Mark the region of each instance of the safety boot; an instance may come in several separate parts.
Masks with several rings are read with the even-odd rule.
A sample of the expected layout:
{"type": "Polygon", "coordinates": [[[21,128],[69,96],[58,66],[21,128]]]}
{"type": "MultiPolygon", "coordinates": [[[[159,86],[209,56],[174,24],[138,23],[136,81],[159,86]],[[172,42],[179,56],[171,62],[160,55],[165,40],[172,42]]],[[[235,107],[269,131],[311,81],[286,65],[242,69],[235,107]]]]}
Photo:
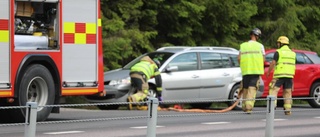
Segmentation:
{"type": "Polygon", "coordinates": [[[291,111],[289,110],[284,109],[284,114],[287,115],[291,115],[291,111]]]}
{"type": "Polygon", "coordinates": [[[243,111],[247,114],[251,114],[252,112],[252,110],[245,110],[243,111]]]}
{"type": "Polygon", "coordinates": [[[247,114],[251,114],[252,113],[252,109],[246,109],[243,111],[247,114]]]}
{"type": "Polygon", "coordinates": [[[144,103],[148,101],[148,97],[142,97],[144,98],[140,98],[138,101],[137,107],[136,105],[137,110],[148,110],[148,107],[146,103],[144,103]]]}
{"type": "Polygon", "coordinates": [[[248,114],[251,114],[252,112],[252,108],[254,108],[250,105],[249,104],[245,104],[243,107],[243,111],[248,114]]]}
{"type": "Polygon", "coordinates": [[[148,106],[142,106],[138,105],[137,108],[139,110],[148,110],[148,106]]]}
{"type": "Polygon", "coordinates": [[[132,97],[130,95],[127,99],[128,105],[129,106],[127,106],[129,110],[133,110],[132,102],[133,104],[132,97]]]}

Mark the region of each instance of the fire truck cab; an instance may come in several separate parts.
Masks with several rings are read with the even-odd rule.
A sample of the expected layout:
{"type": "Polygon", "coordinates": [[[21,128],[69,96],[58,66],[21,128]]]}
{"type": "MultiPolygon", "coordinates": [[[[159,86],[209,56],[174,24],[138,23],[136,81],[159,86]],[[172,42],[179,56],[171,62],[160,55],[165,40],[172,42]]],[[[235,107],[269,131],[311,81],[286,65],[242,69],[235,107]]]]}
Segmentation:
{"type": "MultiPolygon", "coordinates": [[[[100,0],[0,0],[0,106],[25,106],[27,102],[38,102],[38,111],[37,120],[42,121],[46,119],[50,113],[59,113],[59,107],[40,107],[42,106],[59,104],[60,98],[66,96],[73,96],[102,94],[103,90],[103,59],[101,35],[100,0]]],[[[25,120],[25,109],[0,109],[0,119],[23,121],[25,120]]]]}

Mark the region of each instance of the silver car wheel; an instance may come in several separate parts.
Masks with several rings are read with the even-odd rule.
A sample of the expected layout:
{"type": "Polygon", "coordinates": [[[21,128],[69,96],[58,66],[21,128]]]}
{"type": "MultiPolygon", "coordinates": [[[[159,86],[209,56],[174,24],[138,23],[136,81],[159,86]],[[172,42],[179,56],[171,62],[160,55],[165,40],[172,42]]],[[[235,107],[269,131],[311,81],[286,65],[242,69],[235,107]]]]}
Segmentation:
{"type": "Polygon", "coordinates": [[[157,98],[157,91],[155,89],[151,88],[149,88],[148,93],[149,98],[150,97],[157,98]]]}
{"type": "MultiPolygon", "coordinates": [[[[235,103],[239,96],[240,88],[236,89],[236,91],[234,93],[233,98],[234,102],[232,103],[235,103]]],[[[242,97],[241,95],[239,103],[236,105],[237,109],[241,109],[242,107],[242,100],[241,102],[242,97]]]]}
{"type": "MultiPolygon", "coordinates": [[[[238,84],[234,86],[231,90],[229,95],[229,99],[233,101],[228,101],[227,104],[228,102],[228,106],[232,106],[236,101],[238,98],[240,89],[240,85],[238,84]]],[[[242,108],[242,101],[241,101],[235,106],[236,107],[232,109],[236,110],[241,110],[242,108]]]]}

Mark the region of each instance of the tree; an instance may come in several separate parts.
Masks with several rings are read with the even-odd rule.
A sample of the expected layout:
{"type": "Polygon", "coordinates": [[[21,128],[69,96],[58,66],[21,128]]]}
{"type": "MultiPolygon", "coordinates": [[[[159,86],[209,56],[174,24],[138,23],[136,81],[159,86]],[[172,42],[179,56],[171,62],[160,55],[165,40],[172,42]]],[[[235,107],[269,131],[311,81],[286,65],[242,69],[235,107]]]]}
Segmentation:
{"type": "Polygon", "coordinates": [[[149,52],[161,47],[171,45],[196,46],[223,46],[239,48],[239,44],[249,39],[249,34],[252,29],[257,28],[261,28],[263,36],[260,40],[264,44],[266,48],[275,48],[275,44],[278,37],[284,35],[290,38],[290,46],[296,49],[305,49],[320,52],[320,8],[320,0],[172,0],[136,0],[132,1],[124,0],[101,0],[101,6],[103,15],[102,19],[105,65],[107,70],[121,67],[136,57],[144,53],[149,52]]]}
{"type": "Polygon", "coordinates": [[[166,1],[162,2],[158,9],[157,19],[159,23],[156,27],[158,34],[156,38],[151,41],[158,48],[164,46],[170,45],[174,45],[195,46],[200,39],[197,36],[198,33],[202,33],[203,29],[202,28],[201,20],[203,16],[203,13],[205,9],[204,2],[201,0],[176,0],[172,1],[166,1]]]}
{"type": "Polygon", "coordinates": [[[157,23],[156,18],[157,11],[153,9],[157,2],[161,2],[161,0],[153,1],[153,4],[146,4],[146,2],[142,0],[131,1],[123,0],[101,0],[101,5],[103,17],[102,19],[103,35],[104,54],[106,70],[113,69],[121,67],[134,57],[146,52],[152,51],[154,49],[151,43],[150,44],[150,39],[155,37],[157,33],[153,26],[157,23]]]}

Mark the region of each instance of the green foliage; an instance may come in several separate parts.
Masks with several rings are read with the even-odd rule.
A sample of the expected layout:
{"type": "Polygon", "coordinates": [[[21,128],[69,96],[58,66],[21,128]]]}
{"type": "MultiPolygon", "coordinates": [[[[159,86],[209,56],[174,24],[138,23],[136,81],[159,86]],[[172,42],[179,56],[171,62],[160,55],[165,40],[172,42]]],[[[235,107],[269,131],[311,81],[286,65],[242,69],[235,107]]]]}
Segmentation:
{"type": "Polygon", "coordinates": [[[151,4],[147,4],[142,0],[129,1],[125,0],[101,0],[102,20],[103,35],[104,55],[104,62],[107,70],[113,69],[121,67],[127,63],[133,58],[138,56],[143,53],[151,51],[154,49],[149,39],[156,37],[157,31],[153,28],[157,22],[156,17],[157,11],[153,9],[149,9],[149,6],[153,8],[156,3],[151,4]]]}
{"type": "Polygon", "coordinates": [[[263,37],[259,40],[268,48],[275,48],[275,44],[278,37],[282,35],[288,36],[290,40],[290,45],[292,48],[310,50],[320,53],[320,7],[320,1],[316,0],[151,0],[101,0],[102,21],[105,69],[108,70],[122,67],[134,58],[144,53],[149,52],[164,46],[180,45],[187,46],[226,46],[238,48],[240,43],[249,39],[248,33],[255,27],[262,29],[263,37]]]}
{"type": "Polygon", "coordinates": [[[156,27],[158,34],[156,38],[151,42],[157,47],[161,47],[165,44],[170,43],[174,45],[182,45],[195,46],[197,43],[196,39],[197,35],[194,35],[202,32],[203,31],[201,27],[202,25],[200,21],[202,19],[205,8],[201,1],[195,0],[191,1],[183,0],[177,0],[173,1],[164,1],[158,9],[158,13],[157,18],[159,22],[156,27]]]}

